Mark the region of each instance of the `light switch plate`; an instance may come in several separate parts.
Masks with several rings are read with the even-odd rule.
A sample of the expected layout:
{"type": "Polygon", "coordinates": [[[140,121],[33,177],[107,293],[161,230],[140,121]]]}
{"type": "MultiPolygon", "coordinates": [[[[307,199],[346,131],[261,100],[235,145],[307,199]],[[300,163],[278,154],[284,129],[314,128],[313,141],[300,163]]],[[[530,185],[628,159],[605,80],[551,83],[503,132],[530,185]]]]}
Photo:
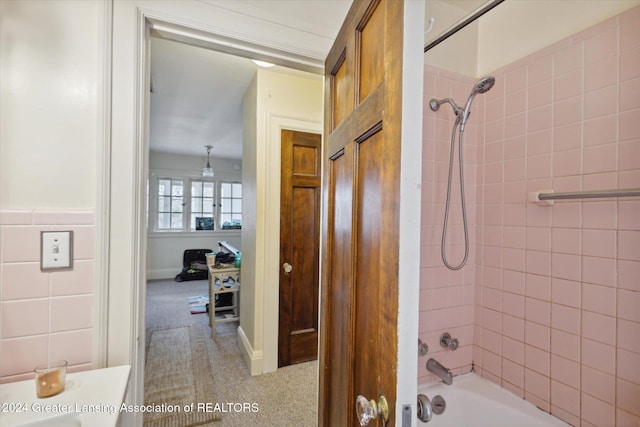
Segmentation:
{"type": "Polygon", "coordinates": [[[41,231],[41,270],[71,269],[73,265],[73,231],[41,231]]]}

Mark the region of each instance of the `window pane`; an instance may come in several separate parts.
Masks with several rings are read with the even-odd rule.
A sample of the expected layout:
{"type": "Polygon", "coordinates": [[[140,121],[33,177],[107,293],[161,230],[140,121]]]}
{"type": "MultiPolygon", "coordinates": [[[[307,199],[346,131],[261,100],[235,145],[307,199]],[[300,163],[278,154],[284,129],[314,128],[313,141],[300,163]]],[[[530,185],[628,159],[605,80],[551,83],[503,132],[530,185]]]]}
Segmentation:
{"type": "Polygon", "coordinates": [[[202,195],[205,197],[213,197],[214,195],[214,187],[212,182],[205,182],[203,186],[203,191],[202,195]]]}
{"type": "Polygon", "coordinates": [[[182,196],[183,192],[183,189],[182,182],[178,181],[174,181],[173,183],[172,181],[172,196],[182,196]]]}
{"type": "Polygon", "coordinates": [[[182,214],[172,214],[171,217],[171,228],[174,229],[181,229],[182,227],[182,214]]]}
{"type": "Polygon", "coordinates": [[[213,199],[211,198],[205,198],[203,199],[202,200],[202,212],[211,213],[213,213],[213,199]]]}
{"type": "Polygon", "coordinates": [[[221,197],[223,198],[227,198],[232,197],[231,188],[231,184],[229,183],[222,183],[221,186],[221,197]]]}
{"type": "Polygon", "coordinates": [[[202,194],[202,182],[198,181],[193,181],[192,184],[192,189],[191,191],[192,197],[199,196],[203,195],[202,194]]]}
{"type": "Polygon", "coordinates": [[[197,212],[202,212],[202,207],[203,209],[202,203],[202,199],[197,197],[193,197],[192,200],[191,204],[192,212],[199,213],[197,212]]]}
{"type": "Polygon", "coordinates": [[[159,180],[158,189],[158,194],[161,195],[166,195],[166,196],[170,195],[171,182],[172,181],[164,179],[160,179],[162,180],[159,180]]]}
{"type": "Polygon", "coordinates": [[[182,198],[173,198],[171,202],[171,206],[172,212],[181,212],[183,211],[182,198]]]}
{"type": "Polygon", "coordinates": [[[165,212],[169,211],[169,202],[170,198],[162,196],[160,198],[159,196],[158,211],[161,212],[165,212]]]}
{"type": "Polygon", "coordinates": [[[222,214],[221,217],[221,224],[222,228],[230,227],[232,219],[230,214],[222,214]]]}
{"type": "Polygon", "coordinates": [[[237,198],[243,197],[242,196],[242,184],[236,183],[235,184],[234,182],[233,187],[232,197],[237,198]]]}
{"type": "Polygon", "coordinates": [[[232,199],[232,212],[237,213],[243,212],[242,211],[242,199],[232,199]]]}
{"type": "Polygon", "coordinates": [[[231,199],[223,199],[225,198],[221,199],[221,212],[222,212],[226,213],[231,212],[231,199]]]}
{"type": "Polygon", "coordinates": [[[242,225],[241,216],[237,214],[234,214],[233,217],[232,221],[232,225],[236,226],[240,226],[242,225]]]}
{"type": "Polygon", "coordinates": [[[161,229],[165,229],[169,228],[170,225],[169,220],[170,214],[162,213],[161,212],[158,216],[158,227],[161,229]]]}

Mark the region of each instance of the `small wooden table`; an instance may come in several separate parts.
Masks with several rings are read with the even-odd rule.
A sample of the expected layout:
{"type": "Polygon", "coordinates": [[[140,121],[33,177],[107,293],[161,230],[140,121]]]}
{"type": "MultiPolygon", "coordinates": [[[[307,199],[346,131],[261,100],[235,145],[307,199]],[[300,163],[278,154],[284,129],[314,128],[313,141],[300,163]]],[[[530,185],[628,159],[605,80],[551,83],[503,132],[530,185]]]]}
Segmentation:
{"type": "Polygon", "coordinates": [[[213,265],[208,265],[209,287],[209,315],[210,325],[212,329],[212,337],[215,338],[217,323],[223,323],[235,321],[239,321],[240,315],[239,307],[240,275],[240,268],[229,267],[217,268],[213,265]],[[232,293],[232,304],[227,306],[216,307],[215,302],[215,295],[232,293]],[[232,311],[232,314],[227,314],[224,318],[216,319],[216,311],[232,311]]]}

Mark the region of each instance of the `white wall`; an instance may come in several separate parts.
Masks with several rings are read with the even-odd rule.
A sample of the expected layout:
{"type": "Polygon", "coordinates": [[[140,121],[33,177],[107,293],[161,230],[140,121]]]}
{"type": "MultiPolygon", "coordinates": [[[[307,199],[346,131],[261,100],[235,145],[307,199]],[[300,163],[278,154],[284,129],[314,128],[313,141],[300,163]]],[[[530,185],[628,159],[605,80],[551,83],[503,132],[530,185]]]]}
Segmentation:
{"type": "MultiPolygon", "coordinates": [[[[194,232],[154,232],[149,229],[147,248],[147,279],[167,279],[174,278],[182,269],[182,261],[184,250],[189,249],[211,249],[218,252],[218,240],[225,240],[241,250],[241,230],[223,230],[194,232]]],[[[179,176],[195,178],[200,177],[201,171],[206,162],[206,154],[199,156],[188,156],[156,152],[151,152],[149,159],[149,175],[151,179],[157,176],[179,176]]],[[[211,157],[211,165],[215,171],[215,179],[242,182],[242,164],[241,160],[217,158],[211,157]]]]}
{"type": "Polygon", "coordinates": [[[481,18],[478,43],[478,65],[476,77],[502,67],[545,47],[640,4],[640,0],[617,0],[595,1],[573,0],[526,0],[504,2],[481,18]]]}
{"type": "Polygon", "coordinates": [[[73,1],[25,1],[0,1],[0,207],[7,209],[56,208],[73,209],[92,209],[96,207],[96,149],[98,142],[98,115],[101,111],[100,83],[102,60],[100,25],[104,5],[98,1],[83,2],[73,1]]]}
{"type": "Polygon", "coordinates": [[[321,133],[323,112],[323,84],[321,76],[283,70],[269,70],[259,69],[244,98],[243,193],[243,215],[244,221],[242,235],[243,261],[241,303],[240,339],[243,353],[252,374],[277,370],[277,336],[279,257],[279,239],[280,161],[280,129],[284,128],[321,133]],[[248,224],[249,218],[244,216],[255,214],[255,220],[248,224]]]}
{"type": "MultiPolygon", "coordinates": [[[[639,4],[640,0],[613,0],[599,1],[569,0],[519,0],[504,2],[479,19],[434,48],[425,54],[425,63],[438,68],[449,70],[472,77],[478,77],[504,66],[580,31],[605,20],[639,4]]],[[[425,17],[426,23],[431,16],[436,17],[433,33],[441,32],[446,28],[438,27],[439,22],[455,22],[460,19],[460,9],[443,3],[441,0],[426,0],[425,17]]]]}
{"type": "MultiPolygon", "coordinates": [[[[453,71],[468,75],[475,75],[478,61],[478,21],[472,23],[442,43],[429,50],[425,57],[425,63],[439,68],[453,71]]],[[[425,11],[425,21],[427,26],[431,17],[435,17],[434,26],[426,38],[430,41],[449,27],[464,17],[465,12],[459,8],[446,3],[446,0],[426,0],[425,11]]]]}

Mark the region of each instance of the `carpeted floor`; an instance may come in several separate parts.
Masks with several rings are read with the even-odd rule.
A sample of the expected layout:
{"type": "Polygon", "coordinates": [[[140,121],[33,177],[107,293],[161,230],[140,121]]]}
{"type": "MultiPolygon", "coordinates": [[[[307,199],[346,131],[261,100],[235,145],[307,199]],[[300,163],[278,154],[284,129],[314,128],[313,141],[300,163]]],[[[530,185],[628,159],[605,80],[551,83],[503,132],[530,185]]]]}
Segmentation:
{"type": "MultiPolygon", "coordinates": [[[[317,362],[309,362],[282,368],[275,372],[254,377],[250,375],[238,348],[236,331],[238,324],[234,322],[217,325],[216,338],[212,339],[207,314],[190,314],[187,297],[207,294],[207,281],[176,282],[172,280],[149,281],[147,288],[146,321],[147,367],[145,378],[154,378],[154,365],[159,360],[171,360],[172,350],[180,346],[187,347],[187,335],[197,329],[203,332],[205,338],[202,342],[206,348],[206,356],[213,380],[213,391],[207,391],[206,384],[197,386],[195,397],[185,397],[196,405],[201,404],[202,412],[210,411],[216,416],[210,422],[203,419],[194,422],[181,420],[182,424],[172,424],[179,427],[196,426],[263,426],[267,425],[288,426],[317,426],[317,362]],[[148,359],[150,348],[160,355],[154,363],[148,359]]],[[[180,356],[175,356],[178,363],[185,364],[187,356],[194,367],[199,363],[188,356],[189,351],[183,351],[180,356]]],[[[181,394],[164,390],[168,394],[181,394]]],[[[194,387],[185,387],[189,392],[194,387]]],[[[202,378],[195,381],[202,383],[202,378]]],[[[168,423],[159,425],[173,425],[168,423]]]]}

